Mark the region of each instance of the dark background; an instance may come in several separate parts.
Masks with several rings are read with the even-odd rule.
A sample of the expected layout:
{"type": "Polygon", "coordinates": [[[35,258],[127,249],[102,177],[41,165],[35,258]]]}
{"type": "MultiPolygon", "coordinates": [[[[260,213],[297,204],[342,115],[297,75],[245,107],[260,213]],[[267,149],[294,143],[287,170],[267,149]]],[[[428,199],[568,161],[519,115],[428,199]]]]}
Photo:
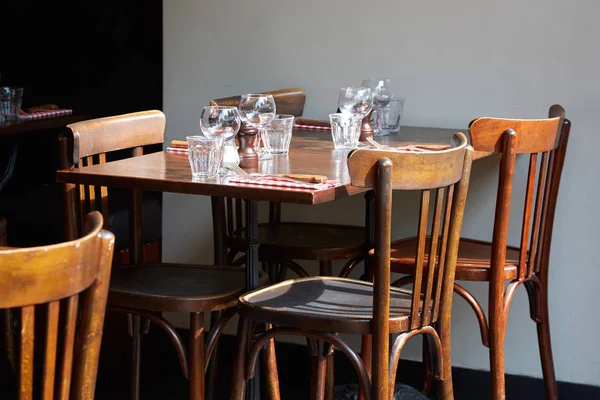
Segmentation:
{"type": "Polygon", "coordinates": [[[0,9],[2,17],[3,47],[0,65],[0,85],[17,85],[25,87],[23,108],[53,102],[61,108],[72,108],[74,112],[102,116],[162,107],[162,0],[43,1],[14,0],[4,2],[0,9]]]}
{"type": "MultiPolygon", "coordinates": [[[[0,53],[0,86],[24,86],[23,108],[50,103],[56,104],[62,109],[72,109],[74,115],[85,115],[86,119],[152,109],[162,109],[162,0],[97,0],[93,1],[69,0],[56,1],[24,0],[6,0],[0,2],[2,49],[0,53]]],[[[55,173],[58,168],[58,134],[69,132],[66,128],[30,133],[16,137],[0,137],[0,174],[4,172],[8,157],[15,141],[19,141],[16,167],[11,179],[0,194],[0,215],[8,219],[8,243],[13,246],[33,246],[57,242],[63,239],[61,215],[62,203],[60,188],[55,181],[55,173]]],[[[153,213],[160,212],[161,195],[157,193],[149,194],[154,201],[153,213]]],[[[153,228],[155,236],[160,234],[160,215],[155,215],[153,228]]]]}

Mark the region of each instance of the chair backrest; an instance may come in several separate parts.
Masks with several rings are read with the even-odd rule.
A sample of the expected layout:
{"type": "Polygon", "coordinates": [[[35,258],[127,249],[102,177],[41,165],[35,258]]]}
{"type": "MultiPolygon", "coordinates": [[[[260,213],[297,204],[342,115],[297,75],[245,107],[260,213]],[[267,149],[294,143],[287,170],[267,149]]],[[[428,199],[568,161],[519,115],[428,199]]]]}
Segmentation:
{"type": "Polygon", "coordinates": [[[515,165],[517,154],[529,155],[528,176],[526,180],[526,192],[520,242],[520,253],[518,265],[518,279],[530,278],[534,272],[547,273],[549,254],[556,202],[571,124],[565,117],[565,111],[560,105],[555,105],[550,108],[548,119],[522,120],[491,118],[479,118],[471,122],[469,129],[474,150],[501,153],[500,170],[493,232],[491,265],[492,271],[491,279],[499,285],[503,284],[503,273],[506,256],[506,250],[515,165]]]}
{"type": "MultiPolygon", "coordinates": [[[[275,100],[276,106],[276,110],[278,114],[290,114],[297,117],[302,115],[306,99],[306,93],[302,90],[298,88],[289,88],[287,89],[282,89],[273,91],[261,92],[264,93],[271,94],[275,100]]],[[[211,105],[227,106],[238,106],[241,95],[217,99],[209,101],[211,105]]]]}
{"type": "Polygon", "coordinates": [[[114,235],[102,229],[103,220],[99,212],[87,216],[87,234],[80,239],[55,245],[20,249],[0,250],[0,309],[10,309],[10,313],[19,310],[21,327],[19,361],[20,399],[32,399],[34,376],[34,324],[36,311],[46,311],[45,353],[43,357],[43,384],[39,391],[45,399],[51,399],[56,392],[58,399],[75,398],[85,400],[94,398],[94,394],[114,244],[114,235]],[[79,309],[83,310],[77,340],[75,335],[79,309]]]}
{"type": "MultiPolygon", "coordinates": [[[[215,242],[215,264],[220,265],[231,264],[233,255],[227,256],[225,250],[224,237],[233,235],[233,232],[244,229],[245,225],[244,211],[242,200],[228,198],[222,199],[214,198],[212,203],[213,211],[213,227],[215,242]]],[[[290,114],[297,117],[302,115],[306,99],[306,93],[302,90],[298,88],[290,88],[264,92],[268,94],[272,94],[275,100],[277,113],[282,114],[290,114]]],[[[211,105],[230,106],[238,106],[241,95],[217,99],[209,101],[211,105]]],[[[269,210],[269,222],[276,222],[281,220],[281,205],[278,203],[270,203],[269,210]]]]}
{"type": "MultiPolygon", "coordinates": [[[[163,144],[166,121],[164,114],[160,111],[152,110],[78,122],[68,125],[73,135],[72,142],[72,151],[69,147],[70,142],[67,137],[59,137],[60,169],[66,169],[106,163],[107,159],[107,154],[122,150],[131,149],[132,156],[138,156],[143,155],[143,146],[163,144]]],[[[66,239],[77,237],[82,227],[83,216],[91,211],[100,210],[106,223],[108,219],[108,188],[84,185],[64,184],[65,196],[64,206],[66,239]]],[[[131,235],[132,258],[134,263],[141,263],[143,247],[142,222],[142,211],[143,191],[135,188],[132,192],[132,204],[131,210],[132,221],[130,225],[131,235]]]]}
{"type": "Polygon", "coordinates": [[[473,153],[464,134],[458,133],[453,137],[450,149],[423,153],[400,152],[364,149],[355,150],[349,154],[348,163],[352,186],[375,189],[375,239],[373,319],[373,354],[386,362],[373,363],[373,381],[375,386],[379,378],[388,379],[388,367],[389,347],[388,343],[390,302],[390,256],[392,205],[392,190],[420,191],[420,207],[418,223],[416,262],[410,312],[410,330],[419,329],[439,320],[449,327],[456,260],[473,153]],[[429,256],[427,269],[424,262],[426,252],[429,256]],[[429,223],[430,208],[433,208],[433,215],[429,223]],[[432,239],[427,240],[428,230],[432,239]]]}

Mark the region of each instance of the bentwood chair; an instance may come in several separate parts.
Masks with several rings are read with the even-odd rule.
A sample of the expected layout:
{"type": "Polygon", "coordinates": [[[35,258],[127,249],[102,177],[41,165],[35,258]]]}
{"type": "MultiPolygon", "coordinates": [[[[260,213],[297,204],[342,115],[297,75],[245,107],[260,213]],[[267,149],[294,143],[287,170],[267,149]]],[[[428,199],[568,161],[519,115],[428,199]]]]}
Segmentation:
{"type": "MultiPolygon", "coordinates": [[[[459,248],[455,280],[489,282],[489,306],[487,318],[481,305],[472,294],[456,282],[453,290],[466,300],[477,316],[483,345],[489,348],[492,380],[492,395],[494,399],[505,399],[504,358],[504,340],[508,311],[514,294],[519,286],[524,285],[529,296],[531,317],[537,325],[540,354],[547,398],[555,400],[558,396],[551,348],[548,310],[548,267],[554,217],[559,186],[568,140],[571,122],[565,118],[565,111],[561,106],[555,105],[550,108],[548,119],[518,120],[491,118],[479,118],[471,122],[469,129],[473,147],[477,151],[500,153],[500,170],[492,242],[461,238],[459,248]],[[520,241],[518,247],[507,246],[508,230],[513,187],[518,183],[513,179],[517,155],[527,156],[529,161],[520,241]]],[[[414,250],[419,242],[419,238],[407,238],[392,243],[391,264],[393,272],[413,274],[415,270],[414,250]]],[[[428,261],[430,254],[425,252],[424,256],[428,261]]]]}
{"type": "Polygon", "coordinates": [[[375,190],[375,257],[373,261],[374,281],[370,282],[341,278],[317,277],[289,280],[245,294],[240,297],[238,306],[241,317],[238,329],[238,347],[234,364],[232,399],[239,400],[243,398],[245,381],[253,376],[256,359],[261,348],[272,338],[280,334],[306,336],[318,341],[321,360],[313,374],[318,377],[317,384],[313,385],[311,399],[324,399],[324,357],[330,346],[335,346],[349,357],[359,377],[359,385],[365,399],[390,400],[400,354],[406,341],[417,334],[425,335],[435,351],[437,376],[442,383],[441,399],[452,399],[450,344],[450,322],[455,265],[473,152],[462,132],[454,135],[450,150],[416,153],[373,150],[356,150],[349,154],[348,164],[352,185],[375,190]],[[390,257],[392,202],[392,190],[421,191],[421,206],[418,225],[417,272],[412,291],[392,287],[390,279],[390,257]],[[338,337],[336,333],[351,333],[373,336],[372,379],[368,376],[367,367],[356,352],[338,337]],[[441,268],[427,268],[424,258],[425,249],[441,256],[441,268]],[[251,342],[253,327],[266,323],[274,325],[251,342]],[[425,242],[428,228],[437,233],[433,242],[425,242]],[[392,332],[399,334],[390,353],[389,336],[392,332]],[[440,325],[440,334],[431,326],[437,321],[440,325]],[[427,221],[433,207],[432,223],[427,221]]]}
{"type": "MultiPolygon", "coordinates": [[[[319,261],[319,276],[333,276],[332,261],[347,261],[338,275],[346,278],[365,255],[365,229],[359,226],[283,221],[281,217],[282,211],[281,204],[272,202],[269,205],[269,214],[267,222],[259,224],[258,236],[260,244],[259,251],[259,258],[263,263],[264,269],[268,271],[271,283],[282,281],[290,270],[300,277],[309,277],[308,273],[297,261],[319,261]]],[[[216,243],[216,252],[224,253],[223,257],[229,265],[239,265],[245,261],[243,254],[246,250],[245,224],[241,199],[214,199],[213,201],[213,215],[215,224],[221,224],[222,229],[215,228],[215,232],[223,231],[222,235],[223,240],[216,243]]],[[[306,93],[297,87],[264,92],[272,95],[275,101],[277,113],[294,115],[296,117],[302,116],[306,99],[306,93]]],[[[231,106],[238,106],[241,95],[211,100],[210,105],[231,106]]],[[[333,353],[328,359],[328,378],[333,380],[333,353]]],[[[328,399],[333,399],[333,385],[328,383],[328,399]]],[[[314,359],[318,358],[315,352],[314,359]]]]}
{"type": "MultiPolygon", "coordinates": [[[[260,224],[258,234],[260,244],[259,251],[260,259],[270,271],[272,282],[283,280],[287,271],[291,269],[301,277],[307,277],[308,273],[294,260],[318,261],[320,265],[320,275],[332,276],[332,260],[350,260],[342,270],[342,276],[347,276],[355,265],[361,260],[364,253],[365,234],[364,227],[316,223],[289,222],[281,220],[281,203],[270,203],[268,222],[260,224]]],[[[222,204],[212,203],[221,211],[215,213],[222,216],[226,228],[224,246],[228,251],[227,262],[236,266],[236,259],[243,263],[244,257],[236,258],[237,254],[245,252],[246,242],[241,200],[228,199],[218,200],[222,204]]],[[[302,116],[306,95],[301,89],[293,88],[266,92],[273,95],[278,113],[302,116]]],[[[241,96],[212,100],[210,104],[237,106],[241,96]]]]}
{"type": "MultiPolygon", "coordinates": [[[[208,341],[206,355],[204,340],[204,313],[225,310],[232,316],[238,298],[245,290],[245,268],[171,264],[154,264],[142,265],[142,215],[143,193],[142,189],[133,189],[131,195],[131,236],[133,265],[115,268],[112,275],[108,300],[109,310],[124,312],[129,316],[129,331],[132,341],[131,398],[139,399],[139,393],[141,337],[152,323],[164,330],[172,341],[180,361],[182,373],[190,381],[190,399],[204,399],[205,369],[217,339],[228,319],[222,320],[220,324],[213,324],[208,341]],[[185,312],[190,314],[190,341],[187,353],[180,336],[172,325],[162,317],[161,312],[185,312]]],[[[165,117],[161,111],[145,111],[135,113],[79,122],[69,125],[73,135],[71,152],[67,137],[60,138],[61,167],[65,169],[77,167],[92,166],[101,167],[110,152],[131,149],[132,156],[142,156],[143,146],[162,144],[164,139],[165,117]]],[[[73,236],[78,229],[78,218],[87,210],[100,210],[104,216],[108,214],[108,188],[68,184],[65,187],[65,209],[67,232],[73,236]]]]}
{"type": "Polygon", "coordinates": [[[29,248],[0,250],[0,309],[8,310],[20,316],[19,354],[17,359],[19,380],[19,400],[34,399],[34,356],[35,333],[43,330],[34,328],[36,315],[45,314],[45,329],[43,363],[41,387],[35,389],[36,397],[41,393],[44,399],[52,399],[55,393],[59,399],[73,398],[83,400],[94,399],[99,356],[114,246],[114,234],[102,229],[103,221],[101,214],[96,212],[87,215],[86,235],[79,239],[54,245],[29,248]]]}

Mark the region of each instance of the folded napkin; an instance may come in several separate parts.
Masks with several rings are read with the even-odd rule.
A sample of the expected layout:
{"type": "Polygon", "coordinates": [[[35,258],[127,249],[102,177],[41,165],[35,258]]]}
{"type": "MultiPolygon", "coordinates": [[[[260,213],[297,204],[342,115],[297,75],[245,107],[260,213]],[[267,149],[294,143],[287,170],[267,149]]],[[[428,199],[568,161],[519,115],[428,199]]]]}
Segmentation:
{"type": "MultiPolygon", "coordinates": [[[[293,177],[293,179],[297,179],[303,175],[298,175],[290,174],[288,175],[265,175],[260,177],[260,179],[253,179],[243,178],[238,176],[229,178],[228,182],[245,185],[254,186],[268,186],[280,188],[299,189],[314,191],[321,190],[338,186],[341,183],[337,180],[329,180],[325,177],[323,177],[323,183],[316,184],[292,182],[286,177],[293,177]]],[[[260,176],[256,174],[251,174],[254,176],[260,176]]]]}
{"type": "Polygon", "coordinates": [[[26,113],[25,111],[21,111],[19,117],[20,119],[29,120],[36,120],[64,116],[73,114],[71,109],[57,109],[55,110],[43,110],[37,111],[30,113],[26,113]]]}
{"type": "Polygon", "coordinates": [[[294,127],[295,128],[303,130],[322,131],[330,131],[331,129],[330,123],[326,121],[322,121],[309,119],[298,118],[295,122],[294,127]]]}

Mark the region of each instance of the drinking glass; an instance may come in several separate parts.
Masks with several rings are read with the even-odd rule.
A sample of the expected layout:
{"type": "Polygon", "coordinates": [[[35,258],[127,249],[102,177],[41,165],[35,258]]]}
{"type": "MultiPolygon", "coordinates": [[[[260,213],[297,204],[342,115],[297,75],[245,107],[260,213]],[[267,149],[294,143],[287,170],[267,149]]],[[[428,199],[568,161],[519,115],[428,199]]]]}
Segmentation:
{"type": "Polygon", "coordinates": [[[21,109],[23,90],[25,89],[21,88],[5,87],[0,87],[0,119],[11,120],[18,120],[21,109]]]}
{"type": "Polygon", "coordinates": [[[222,137],[215,137],[211,138],[197,135],[185,137],[188,143],[188,157],[190,164],[192,175],[194,181],[203,181],[216,178],[218,176],[223,156],[223,145],[224,141],[222,137]]]}
{"type": "Polygon", "coordinates": [[[265,135],[270,146],[270,153],[274,155],[283,155],[288,154],[291,141],[294,121],[294,116],[287,114],[277,114],[270,124],[265,126],[265,135]]]}
{"type": "Polygon", "coordinates": [[[375,124],[380,133],[379,136],[386,135],[390,133],[395,133],[400,131],[400,124],[404,106],[405,100],[404,98],[393,96],[387,106],[380,110],[377,114],[375,124]]]}
{"type": "Polygon", "coordinates": [[[223,164],[220,169],[219,176],[229,176],[236,174],[224,166],[228,163],[239,164],[239,157],[234,139],[240,128],[241,124],[240,116],[237,108],[232,106],[205,106],[201,114],[200,123],[201,130],[205,137],[210,138],[222,138],[224,142],[223,157],[223,164]]]}
{"type": "Polygon", "coordinates": [[[276,113],[276,105],[272,95],[268,94],[246,94],[241,96],[238,108],[243,122],[258,129],[258,133],[255,142],[255,147],[257,150],[259,160],[267,160],[272,159],[270,152],[270,144],[267,136],[264,131],[264,127],[272,121],[276,113]]]}
{"type": "Polygon", "coordinates": [[[362,117],[348,113],[335,113],[329,115],[331,125],[332,135],[335,150],[351,150],[357,147],[359,143],[360,131],[362,123],[362,117]]]}

